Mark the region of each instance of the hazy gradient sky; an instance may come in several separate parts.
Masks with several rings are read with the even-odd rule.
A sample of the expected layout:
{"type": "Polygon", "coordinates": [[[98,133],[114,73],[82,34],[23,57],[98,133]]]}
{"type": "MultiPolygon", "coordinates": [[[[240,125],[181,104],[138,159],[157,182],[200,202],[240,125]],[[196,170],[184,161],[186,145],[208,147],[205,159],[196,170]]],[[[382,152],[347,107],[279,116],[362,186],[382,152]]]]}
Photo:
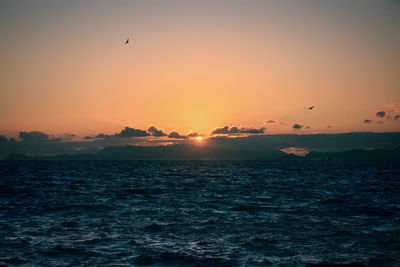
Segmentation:
{"type": "Polygon", "coordinates": [[[123,126],[146,129],[153,124],[167,132],[175,130],[185,134],[191,130],[208,135],[215,126],[267,127],[266,133],[294,133],[368,131],[400,131],[400,119],[394,120],[395,115],[400,114],[400,1],[298,1],[215,1],[169,1],[163,0],[129,1],[8,1],[0,0],[0,134],[10,134],[20,131],[38,130],[54,134],[73,133],[82,135],[119,132],[123,126]],[[390,118],[378,119],[374,114],[378,111],[386,111],[390,118]],[[292,129],[294,122],[308,127],[297,131],[292,129]],[[264,125],[265,120],[276,120],[282,123],[264,125]],[[316,105],[313,111],[306,110],[310,105],[316,105]],[[127,45],[123,45],[127,37],[132,41],[127,45]],[[373,123],[364,123],[364,119],[370,119],[373,123]]]}

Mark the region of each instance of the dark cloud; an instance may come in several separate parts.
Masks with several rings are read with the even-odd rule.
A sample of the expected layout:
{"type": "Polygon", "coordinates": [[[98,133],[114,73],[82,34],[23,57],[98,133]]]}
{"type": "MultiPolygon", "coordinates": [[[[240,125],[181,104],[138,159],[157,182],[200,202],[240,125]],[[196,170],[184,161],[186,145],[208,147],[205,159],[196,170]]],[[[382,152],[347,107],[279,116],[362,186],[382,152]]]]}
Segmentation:
{"type": "Polygon", "coordinates": [[[283,125],[284,123],[278,120],[267,120],[262,123],[267,124],[278,124],[283,125]]]}
{"type": "Polygon", "coordinates": [[[188,135],[188,137],[193,137],[202,136],[196,132],[190,132],[188,135]]]}
{"type": "Polygon", "coordinates": [[[111,135],[107,135],[103,133],[101,133],[97,135],[96,134],[95,138],[102,138],[102,139],[111,137],[111,135]]]}
{"type": "Polygon", "coordinates": [[[310,129],[310,126],[305,127],[308,129],[310,129]]]}
{"type": "Polygon", "coordinates": [[[230,134],[237,133],[237,127],[232,127],[231,129],[227,126],[223,126],[225,127],[218,127],[214,129],[211,133],[211,135],[224,134],[230,134]]]}
{"type": "Polygon", "coordinates": [[[242,128],[240,129],[240,133],[256,134],[263,134],[265,130],[265,127],[263,127],[258,129],[254,128],[242,128]]]}
{"type": "Polygon", "coordinates": [[[326,127],[330,129],[330,128],[333,126],[329,125],[326,127]]]}
{"type": "Polygon", "coordinates": [[[85,136],[84,138],[85,140],[89,140],[96,139],[94,137],[90,136],[85,136]]]}
{"type": "Polygon", "coordinates": [[[168,138],[183,139],[188,139],[188,136],[184,136],[179,134],[178,132],[174,131],[172,131],[168,136],[168,138]]]}
{"type": "Polygon", "coordinates": [[[301,125],[296,123],[291,127],[294,129],[299,129],[303,128],[303,125],[301,125]]]}
{"type": "Polygon", "coordinates": [[[149,136],[151,135],[147,132],[143,130],[131,128],[129,127],[125,127],[120,133],[116,134],[115,135],[115,136],[120,137],[128,138],[133,137],[142,137],[149,136]]]}
{"type": "Polygon", "coordinates": [[[263,127],[258,129],[254,128],[242,128],[225,126],[223,127],[218,127],[214,129],[211,133],[211,135],[228,134],[228,135],[247,134],[263,134],[265,130],[265,128],[263,127]]]}
{"type": "Polygon", "coordinates": [[[69,141],[73,140],[74,136],[75,137],[77,136],[74,134],[64,133],[64,137],[63,140],[68,140],[69,141]]]}
{"type": "Polygon", "coordinates": [[[37,141],[48,141],[49,139],[49,135],[39,131],[33,131],[29,132],[20,132],[19,134],[19,138],[20,138],[24,141],[28,142],[37,141]]]}
{"type": "Polygon", "coordinates": [[[400,119],[400,115],[396,115],[394,118],[394,120],[400,119]]]}
{"type": "Polygon", "coordinates": [[[366,119],[365,118],[364,123],[369,123],[367,124],[372,123],[372,120],[366,119]]]}
{"type": "MultiPolygon", "coordinates": [[[[101,133],[95,136],[95,138],[100,138],[102,139],[114,137],[128,138],[135,137],[143,137],[150,136],[150,134],[144,130],[131,128],[129,127],[125,127],[120,133],[116,133],[112,135],[107,135],[103,133],[101,133]]],[[[89,138],[84,138],[87,139],[89,138]]]]}
{"type": "Polygon", "coordinates": [[[167,136],[167,134],[166,134],[161,130],[157,129],[155,126],[151,126],[147,131],[150,135],[157,137],[167,136]]]}
{"type": "MultiPolygon", "coordinates": [[[[227,128],[229,134],[229,132],[232,134],[239,134],[240,132],[239,128],[234,126],[229,129],[229,127],[227,128]]],[[[227,126],[225,126],[224,129],[226,129],[225,127],[227,126]]]]}
{"type": "MultiPolygon", "coordinates": [[[[19,138],[22,139],[23,142],[59,142],[64,140],[61,138],[56,138],[51,135],[38,131],[33,131],[29,132],[19,132],[19,138]]],[[[64,139],[67,140],[71,140],[69,139],[64,139]]],[[[11,142],[11,137],[10,140],[11,142]]]]}
{"type": "Polygon", "coordinates": [[[376,117],[383,118],[385,117],[386,113],[385,111],[380,111],[376,112],[375,116],[376,114],[376,117]]]}

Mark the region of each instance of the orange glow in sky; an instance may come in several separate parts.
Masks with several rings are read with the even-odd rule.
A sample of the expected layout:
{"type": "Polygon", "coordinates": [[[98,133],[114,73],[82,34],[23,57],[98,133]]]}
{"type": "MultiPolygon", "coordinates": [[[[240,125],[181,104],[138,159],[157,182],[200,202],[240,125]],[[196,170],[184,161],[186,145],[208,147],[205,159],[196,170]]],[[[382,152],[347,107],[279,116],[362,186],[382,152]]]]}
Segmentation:
{"type": "Polygon", "coordinates": [[[0,32],[4,38],[0,44],[0,134],[39,130],[57,135],[71,132],[81,136],[100,133],[111,134],[118,132],[126,126],[143,129],[156,125],[165,132],[187,133],[190,129],[206,136],[217,126],[266,127],[266,133],[327,133],[361,131],[400,131],[400,119],[394,119],[400,106],[400,36],[397,31],[400,27],[399,5],[391,1],[364,1],[362,10],[351,3],[320,1],[295,1],[291,4],[279,1],[157,1],[74,1],[70,2],[30,1],[20,4],[13,1],[0,4],[0,32]],[[388,118],[376,118],[375,112],[385,110],[388,118]],[[295,123],[305,127],[298,130],[291,128],[295,123]],[[306,108],[315,105],[313,111],[306,108]]]}

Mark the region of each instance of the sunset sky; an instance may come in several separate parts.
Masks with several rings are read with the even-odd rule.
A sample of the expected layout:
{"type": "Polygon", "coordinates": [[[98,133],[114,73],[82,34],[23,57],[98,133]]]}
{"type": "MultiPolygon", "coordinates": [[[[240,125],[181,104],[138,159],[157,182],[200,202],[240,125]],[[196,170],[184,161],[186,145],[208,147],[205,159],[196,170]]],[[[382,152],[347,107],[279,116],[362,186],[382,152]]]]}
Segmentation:
{"type": "Polygon", "coordinates": [[[400,100],[400,1],[311,1],[222,1],[172,1],[159,0],[137,1],[2,1],[0,7],[0,135],[17,136],[19,131],[42,131],[56,136],[68,133],[84,136],[101,133],[110,134],[118,133],[126,126],[145,130],[154,125],[168,134],[173,130],[183,134],[193,131],[207,135],[217,126],[266,127],[265,133],[331,133],[361,131],[387,132],[400,131],[400,100]],[[302,129],[293,129],[294,124],[302,125],[302,129]],[[131,41],[125,46],[127,37],[131,41]],[[313,111],[306,109],[314,105],[313,111]]]}

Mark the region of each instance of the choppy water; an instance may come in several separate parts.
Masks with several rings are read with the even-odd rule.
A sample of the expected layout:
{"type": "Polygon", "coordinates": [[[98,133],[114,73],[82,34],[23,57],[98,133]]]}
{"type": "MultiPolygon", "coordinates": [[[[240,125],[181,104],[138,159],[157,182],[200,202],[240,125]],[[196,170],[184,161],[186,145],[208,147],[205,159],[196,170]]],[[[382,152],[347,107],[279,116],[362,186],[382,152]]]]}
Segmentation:
{"type": "Polygon", "coordinates": [[[95,162],[0,162],[0,264],[11,265],[22,264],[48,266],[66,265],[77,266],[81,265],[222,266],[238,266],[344,264],[355,266],[400,266],[400,165],[392,163],[381,164],[361,163],[352,165],[332,162],[191,161],[153,162],[99,161],[95,162]]]}

